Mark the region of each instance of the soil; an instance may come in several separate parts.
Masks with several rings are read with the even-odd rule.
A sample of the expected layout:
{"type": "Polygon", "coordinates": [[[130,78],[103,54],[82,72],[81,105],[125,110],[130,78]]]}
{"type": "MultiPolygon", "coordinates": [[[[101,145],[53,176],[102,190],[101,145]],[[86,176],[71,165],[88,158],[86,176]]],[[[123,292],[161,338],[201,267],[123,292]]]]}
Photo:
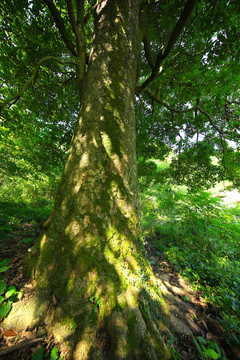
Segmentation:
{"type": "MultiPolygon", "coordinates": [[[[211,340],[220,347],[222,355],[228,360],[236,360],[240,359],[240,349],[227,344],[227,335],[220,323],[219,309],[206,302],[200,292],[193,289],[191,285],[177,273],[162,253],[157,252],[152,245],[154,239],[148,238],[146,241],[146,248],[149,260],[159,284],[163,295],[164,301],[163,309],[166,314],[167,326],[174,335],[169,340],[169,345],[172,349],[173,359],[201,359],[194,343],[193,334],[196,339],[200,336],[208,341],[211,340]]],[[[6,240],[8,241],[0,242],[0,259],[10,258],[9,270],[4,273],[4,281],[7,287],[13,285],[18,289],[24,289],[23,297],[27,302],[33,293],[34,285],[26,276],[24,270],[24,258],[27,253],[31,251],[31,244],[22,242],[27,237],[23,233],[33,234],[35,238],[39,235],[40,231],[39,227],[31,223],[25,223],[6,240]]],[[[50,354],[51,349],[58,344],[54,344],[54,339],[46,337],[46,333],[44,327],[35,329],[31,331],[27,328],[18,333],[13,328],[9,329],[5,329],[0,326],[0,360],[6,360],[31,359],[33,354],[39,348],[44,346],[50,354]]]]}

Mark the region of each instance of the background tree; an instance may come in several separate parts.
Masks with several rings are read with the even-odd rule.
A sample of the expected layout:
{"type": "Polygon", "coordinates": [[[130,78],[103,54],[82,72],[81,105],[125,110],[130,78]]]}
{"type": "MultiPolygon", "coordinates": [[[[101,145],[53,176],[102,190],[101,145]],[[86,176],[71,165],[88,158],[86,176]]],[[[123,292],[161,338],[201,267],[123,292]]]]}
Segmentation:
{"type": "MultiPolygon", "coordinates": [[[[70,349],[70,357],[77,359],[132,359],[157,359],[170,357],[162,339],[163,317],[158,289],[145,255],[139,235],[140,222],[137,189],[134,100],[137,95],[139,154],[167,154],[171,146],[178,150],[178,161],[173,161],[173,176],[190,183],[201,165],[202,175],[198,182],[205,181],[208,174],[211,180],[227,177],[222,168],[228,169],[227,176],[236,179],[231,165],[239,154],[229,141],[237,142],[239,123],[237,104],[239,99],[236,65],[239,48],[235,39],[238,20],[237,13],[239,5],[235,2],[214,1],[210,3],[202,1],[139,1],[135,0],[117,1],[59,1],[45,0],[43,4],[39,2],[3,2],[1,24],[4,50],[2,57],[2,129],[12,135],[16,130],[16,117],[24,125],[19,137],[27,138],[25,131],[30,128],[38,133],[44,147],[51,153],[54,144],[53,156],[48,156],[54,164],[59,154],[64,154],[62,146],[66,143],[74,123],[76,123],[69,153],[51,216],[45,224],[45,230],[36,249],[37,262],[33,263],[38,291],[30,305],[34,307],[33,316],[42,322],[50,298],[50,309],[46,320],[48,329],[62,343],[62,349],[70,349]],[[220,165],[213,167],[210,160],[217,153],[220,165]],[[68,329],[59,326],[66,323],[70,325],[68,329]],[[230,82],[225,82],[227,72],[230,82]],[[50,86],[46,95],[46,84],[50,86]],[[40,301],[44,306],[38,309],[40,301]]],[[[40,152],[40,163],[44,167],[45,156],[40,152]]]]}

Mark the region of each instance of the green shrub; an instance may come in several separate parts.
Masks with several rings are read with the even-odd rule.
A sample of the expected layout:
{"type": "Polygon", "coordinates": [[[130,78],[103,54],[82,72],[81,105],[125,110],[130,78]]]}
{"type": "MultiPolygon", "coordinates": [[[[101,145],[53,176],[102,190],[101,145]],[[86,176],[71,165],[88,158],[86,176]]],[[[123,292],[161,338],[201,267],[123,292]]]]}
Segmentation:
{"type": "Polygon", "coordinates": [[[240,234],[240,211],[239,204],[231,208],[226,207],[216,198],[206,191],[190,192],[185,188],[155,185],[150,187],[142,193],[143,230],[146,235],[154,238],[154,247],[165,254],[178,271],[189,280],[200,290],[204,293],[206,300],[220,307],[221,314],[227,329],[233,324],[231,331],[232,339],[236,342],[236,334],[240,334],[240,234]]]}

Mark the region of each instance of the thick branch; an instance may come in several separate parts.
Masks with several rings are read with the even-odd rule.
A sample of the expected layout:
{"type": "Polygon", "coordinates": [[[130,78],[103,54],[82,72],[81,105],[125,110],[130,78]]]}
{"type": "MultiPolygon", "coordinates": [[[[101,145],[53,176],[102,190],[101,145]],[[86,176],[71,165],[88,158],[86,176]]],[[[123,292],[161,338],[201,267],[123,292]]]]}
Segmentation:
{"type": "Polygon", "coordinates": [[[85,36],[84,31],[84,1],[82,0],[77,0],[77,21],[73,9],[72,0],[66,0],[68,11],[69,16],[73,31],[76,37],[77,45],[77,75],[79,90],[81,89],[81,82],[85,72],[86,56],[85,36]]]}
{"type": "Polygon", "coordinates": [[[16,94],[2,102],[0,106],[0,114],[2,110],[6,105],[10,104],[9,107],[11,106],[19,100],[27,89],[32,85],[35,83],[39,70],[42,64],[47,61],[52,60],[56,61],[62,65],[70,63],[76,65],[76,63],[72,61],[64,61],[55,57],[51,56],[48,56],[44,57],[38,61],[32,74],[28,80],[27,80],[23,86],[16,94]]]}
{"type": "Polygon", "coordinates": [[[72,28],[73,31],[77,39],[78,42],[79,39],[79,34],[78,30],[77,23],[74,13],[73,7],[72,4],[72,0],[66,0],[68,12],[70,21],[72,28]]]}
{"type": "Polygon", "coordinates": [[[137,87],[136,88],[136,94],[140,94],[155,78],[158,75],[159,71],[161,65],[163,60],[168,56],[182,30],[184,27],[197,1],[198,0],[188,0],[177,23],[174,28],[171,34],[167,45],[165,49],[166,50],[160,50],[157,56],[155,65],[150,76],[145,80],[143,84],[137,87]]]}
{"type": "Polygon", "coordinates": [[[173,30],[169,40],[166,48],[163,53],[163,55],[160,51],[157,58],[156,65],[161,62],[161,61],[167,57],[174,45],[178,37],[182,31],[194,7],[197,1],[198,0],[188,0],[178,21],[173,30]]]}
{"type": "Polygon", "coordinates": [[[153,69],[155,65],[155,60],[153,56],[151,51],[151,47],[149,38],[149,34],[147,31],[143,39],[144,48],[145,56],[150,67],[153,69]]]}
{"type": "Polygon", "coordinates": [[[62,18],[55,5],[52,0],[44,0],[44,1],[48,7],[55,21],[55,23],[59,31],[66,46],[71,53],[75,56],[77,56],[76,50],[74,45],[70,38],[69,37],[62,18]]]}
{"type": "Polygon", "coordinates": [[[155,0],[151,1],[147,0],[149,1],[142,1],[142,3],[140,6],[140,20],[139,18],[140,26],[140,40],[142,41],[145,34],[148,30],[149,25],[157,19],[159,18],[159,12],[157,12],[153,11],[155,4],[155,0]],[[151,14],[151,16],[148,15],[151,14]],[[146,15],[147,13],[147,17],[146,15]]]}
{"type": "Polygon", "coordinates": [[[146,88],[142,91],[145,93],[153,100],[167,108],[172,114],[175,113],[184,113],[191,112],[195,110],[197,110],[207,117],[209,121],[215,130],[217,130],[223,137],[226,135],[230,134],[230,130],[229,132],[225,131],[223,131],[215,124],[210,115],[199,106],[199,104],[190,108],[183,109],[181,110],[173,108],[154,94],[149,88],[146,88]]]}
{"type": "Polygon", "coordinates": [[[84,25],[84,24],[87,20],[87,16],[85,19],[84,14],[84,0],[76,0],[77,6],[77,20],[78,24],[84,25]]]}

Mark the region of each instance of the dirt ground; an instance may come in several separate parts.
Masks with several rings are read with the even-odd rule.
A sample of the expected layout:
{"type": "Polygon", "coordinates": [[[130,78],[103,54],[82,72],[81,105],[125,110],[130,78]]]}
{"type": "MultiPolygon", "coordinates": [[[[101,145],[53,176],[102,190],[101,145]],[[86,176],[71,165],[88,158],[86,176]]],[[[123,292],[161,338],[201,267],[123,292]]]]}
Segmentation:
{"type": "MultiPolygon", "coordinates": [[[[196,338],[200,336],[208,341],[212,341],[220,347],[222,355],[229,360],[236,360],[240,359],[240,349],[227,344],[227,335],[219,322],[219,313],[218,309],[205,301],[201,294],[193,289],[190,284],[177,273],[171,266],[163,254],[159,254],[152,246],[153,239],[148,238],[146,244],[146,248],[148,257],[158,281],[165,301],[163,307],[166,314],[167,324],[168,327],[174,335],[169,341],[169,345],[172,349],[173,359],[190,359],[201,359],[194,343],[192,334],[196,338]]],[[[9,270],[4,273],[4,281],[7,287],[13,285],[18,289],[24,289],[23,297],[27,299],[31,298],[34,286],[25,275],[23,258],[31,249],[31,244],[23,243],[24,235],[24,230],[31,231],[38,236],[40,232],[38,227],[30,223],[22,224],[20,229],[14,233],[4,242],[0,242],[0,259],[10,258],[9,266],[9,270]]],[[[0,360],[8,360],[31,359],[34,352],[40,347],[44,346],[50,354],[52,347],[57,346],[52,338],[47,338],[44,328],[37,328],[32,331],[25,329],[21,333],[17,333],[13,328],[9,329],[5,329],[0,325],[0,360]]]]}

